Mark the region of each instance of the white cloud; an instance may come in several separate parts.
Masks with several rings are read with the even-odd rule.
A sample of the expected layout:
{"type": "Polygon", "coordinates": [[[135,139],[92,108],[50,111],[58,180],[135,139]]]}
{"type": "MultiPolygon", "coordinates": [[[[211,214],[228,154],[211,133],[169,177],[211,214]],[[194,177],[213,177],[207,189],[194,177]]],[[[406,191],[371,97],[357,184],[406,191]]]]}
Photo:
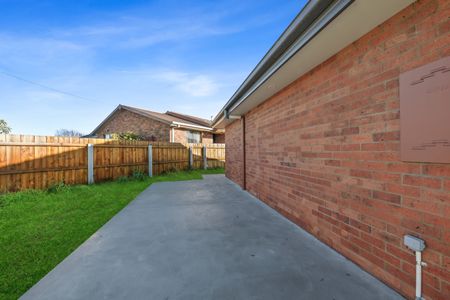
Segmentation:
{"type": "Polygon", "coordinates": [[[228,12],[219,9],[193,13],[187,12],[165,18],[148,18],[141,12],[137,17],[109,16],[95,18],[78,26],[52,28],[42,33],[16,34],[0,29],[0,69],[37,83],[93,100],[81,99],[46,89],[0,74],[0,105],[2,112],[14,126],[15,132],[51,134],[59,127],[75,128],[88,133],[119,103],[143,107],[157,111],[174,110],[207,118],[215,114],[232,93],[243,76],[240,70],[222,70],[222,60],[209,69],[205,62],[194,64],[186,59],[185,51],[198,46],[200,39],[242,31],[252,26],[259,26],[262,21],[234,24],[224,21],[228,12]],[[146,49],[159,44],[161,48],[146,49]],[[125,67],[128,71],[116,71],[125,67]]]}
{"type": "Polygon", "coordinates": [[[159,80],[165,81],[173,85],[177,89],[191,96],[199,97],[210,96],[215,94],[218,90],[219,86],[210,76],[204,75],[198,75],[186,73],[175,71],[161,71],[163,72],[158,72],[153,76],[159,80]]]}
{"type": "Polygon", "coordinates": [[[87,47],[96,48],[106,47],[119,49],[122,48],[143,48],[166,42],[171,42],[178,43],[189,40],[214,36],[229,34],[244,30],[248,26],[240,26],[236,25],[232,26],[222,24],[226,13],[222,12],[210,12],[206,13],[202,12],[194,12],[186,14],[178,15],[175,14],[168,18],[161,18],[123,15],[121,16],[109,16],[101,21],[77,27],[67,28],[55,28],[48,33],[54,38],[75,40],[87,47]]]}
{"type": "Polygon", "coordinates": [[[94,53],[90,49],[75,41],[46,37],[34,37],[6,34],[0,33],[0,70],[1,70],[41,82],[43,78],[53,77],[57,77],[63,74],[73,74],[83,72],[90,68],[94,53]]]}
{"type": "Polygon", "coordinates": [[[36,104],[48,103],[55,104],[64,102],[68,102],[71,100],[65,95],[60,93],[39,89],[40,90],[34,89],[30,90],[23,93],[25,98],[30,100],[31,103],[36,104]]]}

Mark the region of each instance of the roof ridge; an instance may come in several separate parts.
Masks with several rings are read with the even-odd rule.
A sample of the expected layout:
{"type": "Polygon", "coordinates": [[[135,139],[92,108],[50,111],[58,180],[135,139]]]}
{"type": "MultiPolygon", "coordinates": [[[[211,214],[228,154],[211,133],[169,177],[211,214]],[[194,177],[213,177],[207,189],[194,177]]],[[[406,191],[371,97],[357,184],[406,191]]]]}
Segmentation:
{"type": "Polygon", "coordinates": [[[170,115],[184,119],[184,118],[188,120],[192,119],[195,121],[201,121],[205,123],[210,124],[211,122],[212,121],[204,118],[203,118],[186,114],[182,113],[180,113],[172,111],[167,111],[166,114],[170,115]]]}
{"type": "Polygon", "coordinates": [[[151,110],[144,108],[136,107],[132,106],[124,105],[121,104],[120,106],[124,108],[133,109],[139,110],[152,113],[155,113],[163,115],[165,114],[163,113],[151,110]]]}
{"type": "Polygon", "coordinates": [[[148,115],[164,119],[170,122],[181,122],[179,123],[188,122],[192,124],[190,125],[195,125],[199,126],[210,127],[211,123],[209,120],[194,116],[184,114],[170,111],[163,113],[142,108],[125,105],[120,104],[120,107],[136,112],[148,115]]]}

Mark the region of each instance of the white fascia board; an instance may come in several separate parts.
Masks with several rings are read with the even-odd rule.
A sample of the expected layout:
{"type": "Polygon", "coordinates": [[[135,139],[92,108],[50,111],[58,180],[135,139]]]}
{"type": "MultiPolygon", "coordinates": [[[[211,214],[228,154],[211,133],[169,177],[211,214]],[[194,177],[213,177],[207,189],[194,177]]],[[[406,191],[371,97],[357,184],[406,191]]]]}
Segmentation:
{"type": "MultiPolygon", "coordinates": [[[[340,6],[345,2],[337,1],[318,18],[310,28],[287,50],[245,94],[227,109],[228,115],[243,115],[275,94],[309,71],[337,53],[347,46],[361,37],[415,1],[416,0],[356,0],[344,9],[340,6]],[[328,24],[318,32],[312,32],[313,28],[320,28],[318,21],[328,24]],[[342,10],[339,15],[335,16],[338,9],[342,10]]],[[[219,129],[234,121],[221,117],[213,125],[219,129]]]]}
{"type": "Polygon", "coordinates": [[[214,128],[197,125],[195,125],[179,122],[173,121],[172,124],[179,126],[191,128],[200,129],[204,131],[212,131],[213,129],[214,128]]]}

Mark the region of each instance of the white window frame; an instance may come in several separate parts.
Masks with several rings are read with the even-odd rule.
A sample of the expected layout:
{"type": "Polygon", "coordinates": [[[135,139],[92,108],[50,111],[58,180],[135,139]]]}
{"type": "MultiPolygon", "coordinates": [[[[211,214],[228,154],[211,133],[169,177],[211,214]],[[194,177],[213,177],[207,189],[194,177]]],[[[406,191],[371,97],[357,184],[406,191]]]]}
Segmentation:
{"type": "Polygon", "coordinates": [[[197,131],[187,131],[186,135],[187,143],[201,143],[201,132],[197,131]],[[196,134],[198,137],[198,139],[195,139],[197,141],[194,141],[194,137],[196,134]]]}

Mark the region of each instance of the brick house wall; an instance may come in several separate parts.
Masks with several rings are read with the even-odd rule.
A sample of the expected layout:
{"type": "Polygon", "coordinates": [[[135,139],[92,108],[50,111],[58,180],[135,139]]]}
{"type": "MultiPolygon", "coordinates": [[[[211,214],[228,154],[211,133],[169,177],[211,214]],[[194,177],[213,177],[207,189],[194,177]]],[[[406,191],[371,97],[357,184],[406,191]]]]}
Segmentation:
{"type": "Polygon", "coordinates": [[[208,144],[213,144],[213,134],[209,132],[202,132],[201,139],[201,143],[208,144]]]}
{"type": "Polygon", "coordinates": [[[284,89],[245,115],[245,121],[237,120],[226,127],[226,176],[245,188],[251,193],[330,246],[407,297],[413,298],[415,287],[415,259],[413,253],[403,246],[402,238],[405,233],[422,237],[428,244],[422,259],[429,264],[423,270],[423,292],[426,299],[450,299],[450,164],[408,163],[400,161],[399,152],[399,74],[450,55],[450,0],[427,0],[414,3],[284,89]],[[243,129],[241,124],[245,124],[245,159],[246,171],[244,175],[243,129]]]}
{"type": "Polygon", "coordinates": [[[187,141],[186,132],[187,131],[181,128],[174,128],[174,142],[179,143],[186,143],[187,141]]]}
{"type": "Polygon", "coordinates": [[[119,110],[96,131],[97,136],[102,137],[106,134],[119,133],[130,131],[143,137],[148,140],[152,140],[164,142],[170,142],[170,127],[168,124],[147,118],[127,110],[119,110]]]}
{"type": "Polygon", "coordinates": [[[226,165],[225,172],[226,176],[238,184],[242,187],[244,186],[243,161],[244,160],[243,153],[243,149],[242,120],[237,120],[226,127],[225,143],[226,145],[226,165]]]}
{"type": "MultiPolygon", "coordinates": [[[[174,128],[174,133],[175,131],[174,138],[174,142],[181,143],[187,143],[187,134],[189,131],[196,132],[195,130],[192,130],[180,128],[174,128]]],[[[212,133],[206,132],[199,132],[201,136],[201,143],[208,144],[212,144],[213,142],[213,137],[212,133]]]]}

